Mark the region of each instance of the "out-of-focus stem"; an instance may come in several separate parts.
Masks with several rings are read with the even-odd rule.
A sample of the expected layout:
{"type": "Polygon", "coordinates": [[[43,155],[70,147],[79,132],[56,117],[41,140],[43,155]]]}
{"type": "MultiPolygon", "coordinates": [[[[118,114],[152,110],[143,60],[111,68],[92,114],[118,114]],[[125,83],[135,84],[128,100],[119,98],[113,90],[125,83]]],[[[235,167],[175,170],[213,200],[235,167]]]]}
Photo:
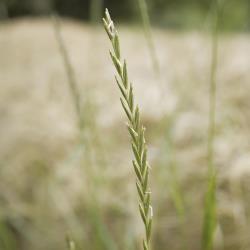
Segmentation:
{"type": "Polygon", "coordinates": [[[90,3],[90,17],[91,23],[96,24],[100,22],[102,16],[103,0],[91,0],[90,3]]]}
{"type": "Polygon", "coordinates": [[[83,129],[83,118],[81,110],[80,91],[79,91],[75,77],[75,74],[71,64],[69,56],[65,47],[61,33],[61,27],[59,18],[55,15],[53,15],[54,25],[55,34],[59,47],[61,55],[63,59],[63,61],[68,79],[70,90],[72,97],[72,101],[74,105],[78,121],[78,125],[81,132],[83,129]]]}
{"type": "Polygon", "coordinates": [[[213,22],[212,35],[212,39],[211,64],[209,98],[209,113],[208,136],[207,153],[208,161],[207,159],[208,169],[208,180],[206,197],[205,204],[204,214],[203,229],[203,233],[202,250],[212,250],[214,243],[214,235],[215,229],[217,225],[216,202],[216,187],[217,179],[215,166],[214,161],[214,142],[215,138],[216,106],[217,83],[216,79],[217,75],[218,57],[218,43],[219,21],[219,0],[215,0],[214,15],[213,22]]]}
{"type": "Polygon", "coordinates": [[[142,20],[145,36],[147,42],[150,55],[154,70],[157,76],[161,75],[160,74],[160,65],[157,56],[155,45],[153,39],[153,35],[152,35],[150,19],[147,5],[146,0],[138,0],[138,3],[142,20]]]}

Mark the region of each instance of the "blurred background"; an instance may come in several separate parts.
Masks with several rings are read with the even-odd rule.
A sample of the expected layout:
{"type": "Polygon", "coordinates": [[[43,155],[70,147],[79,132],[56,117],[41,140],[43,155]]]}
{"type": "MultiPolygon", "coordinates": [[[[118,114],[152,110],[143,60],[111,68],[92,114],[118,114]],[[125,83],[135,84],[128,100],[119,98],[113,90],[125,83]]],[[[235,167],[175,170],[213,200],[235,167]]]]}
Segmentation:
{"type": "MultiPolygon", "coordinates": [[[[70,17],[86,21],[98,21],[104,7],[111,9],[114,17],[125,22],[138,21],[138,2],[131,0],[121,0],[117,1],[113,0],[73,0],[71,1],[63,0],[1,0],[0,7],[0,18],[3,19],[20,17],[25,16],[42,16],[51,14],[51,12],[56,12],[65,17],[70,17]]],[[[148,0],[147,2],[150,15],[154,24],[159,26],[176,28],[199,27],[210,14],[211,10],[211,1],[207,0],[188,0],[184,1],[180,0],[148,0]]],[[[231,30],[244,30],[249,29],[250,2],[247,0],[239,0],[235,1],[231,0],[223,0],[226,4],[222,14],[224,16],[224,20],[223,24],[224,28],[231,30]]]]}
{"type": "Polygon", "coordinates": [[[114,71],[108,52],[110,45],[101,24],[104,8],[108,7],[119,31],[123,56],[127,59],[130,78],[134,85],[136,99],[140,106],[149,149],[149,160],[152,166],[150,182],[154,209],[152,249],[165,250],[201,250],[205,192],[207,188],[207,148],[211,67],[213,56],[217,58],[216,70],[217,93],[215,143],[215,165],[218,174],[217,193],[217,208],[218,222],[216,226],[214,250],[250,250],[250,244],[250,125],[250,0],[220,0],[218,34],[213,33],[214,13],[214,1],[204,0],[147,0],[147,7],[152,26],[150,30],[143,22],[139,0],[0,0],[0,224],[0,250],[48,250],[67,249],[67,236],[76,241],[77,249],[98,250],[139,250],[144,232],[139,215],[134,173],[131,164],[132,154],[125,123],[126,119],[119,102],[119,93],[114,80],[114,71]],[[212,54],[213,40],[218,44],[218,53],[212,54]],[[57,18],[50,16],[57,13],[57,18]]]}

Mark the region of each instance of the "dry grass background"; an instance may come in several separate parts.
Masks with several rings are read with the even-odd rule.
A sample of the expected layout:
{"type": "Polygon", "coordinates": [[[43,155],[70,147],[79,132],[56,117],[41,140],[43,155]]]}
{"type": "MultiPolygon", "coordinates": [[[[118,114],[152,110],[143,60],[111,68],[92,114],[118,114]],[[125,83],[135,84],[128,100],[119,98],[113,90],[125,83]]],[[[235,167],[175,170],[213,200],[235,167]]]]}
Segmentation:
{"type": "MultiPolygon", "coordinates": [[[[55,250],[65,248],[64,236],[69,232],[86,249],[135,249],[143,233],[139,222],[133,173],[130,164],[129,141],[120,108],[117,88],[113,84],[113,70],[107,54],[109,46],[103,30],[67,20],[62,23],[64,40],[81,90],[84,119],[84,146],[80,143],[77,122],[60,53],[56,41],[51,21],[46,19],[24,19],[0,24],[0,182],[0,219],[7,235],[15,238],[19,249],[55,250]]],[[[187,249],[200,249],[203,198],[206,186],[206,148],[208,116],[208,100],[211,45],[209,35],[204,32],[177,32],[162,30],[153,30],[161,68],[162,78],[160,82],[155,79],[142,30],[135,27],[120,27],[121,45],[129,64],[130,77],[133,81],[147,131],[149,146],[149,156],[153,166],[152,177],[154,212],[154,244],[157,249],[181,249],[184,241],[187,249]],[[170,191],[173,167],[184,198],[185,220],[180,224],[170,191]]],[[[249,234],[250,198],[249,194],[250,164],[249,148],[250,94],[250,37],[246,34],[224,34],[220,36],[219,55],[217,122],[215,147],[219,181],[217,194],[220,226],[216,233],[216,248],[229,250],[250,249],[249,234]]]]}

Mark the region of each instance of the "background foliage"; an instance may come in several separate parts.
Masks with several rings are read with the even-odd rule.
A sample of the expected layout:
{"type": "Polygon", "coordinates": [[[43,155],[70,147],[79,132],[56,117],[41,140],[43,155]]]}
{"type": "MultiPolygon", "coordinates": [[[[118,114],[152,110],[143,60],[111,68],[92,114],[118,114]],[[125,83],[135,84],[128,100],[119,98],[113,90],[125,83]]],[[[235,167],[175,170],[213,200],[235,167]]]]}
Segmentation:
{"type": "MultiPolygon", "coordinates": [[[[0,15],[1,19],[9,17],[11,18],[26,15],[47,15],[53,11],[65,16],[87,20],[91,20],[91,16],[97,16],[96,12],[103,11],[104,6],[111,9],[114,17],[122,19],[126,21],[131,20],[138,20],[138,10],[137,1],[129,0],[70,0],[72,1],[64,0],[2,0],[0,3],[0,15]]],[[[183,28],[196,27],[209,16],[211,3],[213,1],[205,0],[147,0],[154,24],[176,28],[183,28]]],[[[223,0],[225,4],[222,15],[223,20],[223,26],[225,29],[242,30],[249,30],[250,24],[250,0],[223,0]]]]}

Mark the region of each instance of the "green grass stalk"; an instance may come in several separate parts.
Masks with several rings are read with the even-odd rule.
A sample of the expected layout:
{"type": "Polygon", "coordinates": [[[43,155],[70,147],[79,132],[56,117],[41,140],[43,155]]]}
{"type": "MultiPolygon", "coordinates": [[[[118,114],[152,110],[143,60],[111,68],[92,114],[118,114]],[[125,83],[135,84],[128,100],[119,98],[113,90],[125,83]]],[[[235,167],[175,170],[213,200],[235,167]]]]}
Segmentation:
{"type": "Polygon", "coordinates": [[[138,105],[135,104],[133,87],[128,78],[127,66],[126,61],[122,62],[120,48],[119,36],[112,20],[107,9],[105,13],[105,18],[103,18],[104,27],[111,42],[114,51],[110,51],[111,58],[116,69],[117,74],[116,81],[121,93],[121,97],[120,100],[123,108],[128,118],[128,122],[127,126],[131,139],[132,148],[134,156],[134,160],[132,161],[136,177],[136,183],[137,191],[139,199],[139,209],[142,220],[144,225],[145,231],[143,242],[143,250],[150,250],[150,243],[152,224],[153,212],[151,204],[151,192],[149,188],[149,165],[147,161],[147,148],[144,133],[145,133],[145,129],[142,124],[138,105]]]}
{"type": "Polygon", "coordinates": [[[59,18],[55,15],[53,15],[53,22],[54,26],[55,36],[59,45],[60,53],[62,57],[68,80],[70,90],[72,97],[72,101],[74,105],[78,121],[78,125],[81,132],[82,131],[84,123],[83,117],[81,109],[81,101],[80,92],[78,88],[76,79],[74,71],[65,45],[62,37],[61,30],[61,26],[59,18]]]}
{"type": "MultiPolygon", "coordinates": [[[[86,112],[85,120],[82,113],[81,105],[81,101],[80,91],[78,88],[76,79],[74,71],[69,57],[68,52],[64,43],[61,32],[61,27],[59,17],[53,15],[55,35],[59,46],[60,51],[64,64],[72,97],[72,99],[78,119],[79,130],[81,138],[80,143],[81,152],[84,158],[86,167],[84,170],[85,175],[88,177],[89,197],[89,201],[90,207],[88,211],[90,221],[96,235],[96,240],[95,242],[97,249],[108,250],[116,250],[117,248],[106,227],[102,221],[101,212],[98,206],[98,195],[97,191],[99,176],[94,176],[92,169],[93,163],[90,156],[94,148],[89,140],[85,136],[85,130],[88,124],[87,123],[89,120],[86,112]]],[[[91,123],[91,130],[93,135],[95,126],[91,123]]],[[[73,249],[75,249],[75,245],[73,249]]],[[[86,98],[87,100],[87,93],[86,98]]]]}
{"type": "Polygon", "coordinates": [[[206,196],[205,201],[205,206],[203,226],[202,250],[213,250],[214,234],[217,222],[216,205],[216,185],[217,179],[215,166],[214,161],[214,143],[215,137],[216,115],[216,102],[217,86],[216,78],[217,74],[218,58],[218,49],[219,15],[219,11],[218,0],[216,0],[215,3],[213,23],[212,40],[211,66],[210,79],[210,86],[209,95],[210,93],[209,102],[209,115],[208,138],[207,152],[208,156],[208,183],[206,196]]]}
{"type": "Polygon", "coordinates": [[[146,0],[138,0],[138,4],[141,17],[144,30],[145,36],[147,43],[154,71],[159,78],[160,75],[160,64],[158,60],[158,59],[154,42],[152,32],[150,20],[147,3],[146,0]]]}

